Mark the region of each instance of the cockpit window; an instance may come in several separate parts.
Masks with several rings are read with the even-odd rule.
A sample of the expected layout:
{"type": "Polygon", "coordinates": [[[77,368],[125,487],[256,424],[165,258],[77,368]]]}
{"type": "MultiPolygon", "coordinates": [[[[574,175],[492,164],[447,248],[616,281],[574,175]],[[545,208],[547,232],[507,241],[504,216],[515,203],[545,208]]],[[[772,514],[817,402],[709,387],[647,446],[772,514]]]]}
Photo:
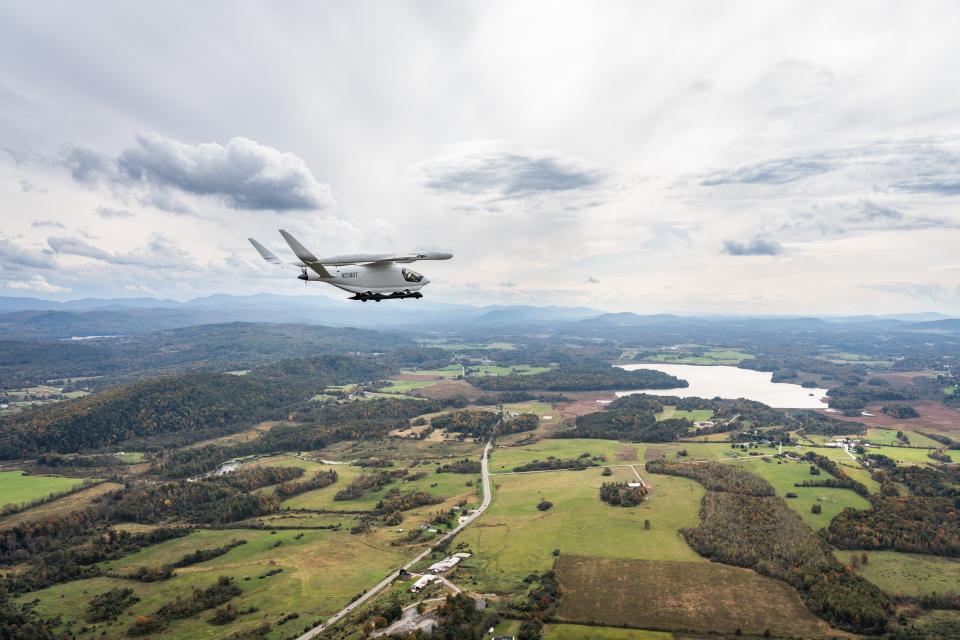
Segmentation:
{"type": "Polygon", "coordinates": [[[408,282],[415,283],[422,282],[423,276],[411,270],[406,268],[402,268],[402,275],[404,279],[408,282]]]}

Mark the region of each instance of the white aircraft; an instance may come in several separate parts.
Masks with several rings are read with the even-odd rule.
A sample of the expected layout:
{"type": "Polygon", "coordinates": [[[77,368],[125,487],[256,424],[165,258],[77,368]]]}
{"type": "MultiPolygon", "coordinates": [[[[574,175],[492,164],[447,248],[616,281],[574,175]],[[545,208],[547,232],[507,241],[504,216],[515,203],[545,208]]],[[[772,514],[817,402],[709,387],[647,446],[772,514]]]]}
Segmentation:
{"type": "Polygon", "coordinates": [[[383,299],[422,298],[420,290],[431,281],[417,272],[400,265],[422,260],[446,260],[453,257],[452,253],[436,252],[399,254],[356,254],[317,258],[287,231],[280,229],[280,233],[299,260],[291,263],[285,263],[255,239],[247,238],[265,261],[275,265],[291,265],[301,268],[300,280],[324,282],[354,294],[350,299],[366,301],[371,299],[378,302],[383,299]]]}

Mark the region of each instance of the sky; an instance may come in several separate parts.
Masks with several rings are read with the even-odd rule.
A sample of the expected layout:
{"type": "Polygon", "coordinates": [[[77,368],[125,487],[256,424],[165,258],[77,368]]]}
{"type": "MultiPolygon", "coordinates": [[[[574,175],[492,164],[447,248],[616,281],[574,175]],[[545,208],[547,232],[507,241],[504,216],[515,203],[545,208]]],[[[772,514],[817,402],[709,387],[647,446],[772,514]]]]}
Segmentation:
{"type": "Polygon", "coordinates": [[[263,262],[246,241],[251,236],[292,259],[276,230],[286,228],[316,254],[422,250],[452,250],[454,260],[416,265],[432,281],[423,293],[435,302],[585,306],[638,313],[851,314],[935,311],[960,316],[960,4],[953,1],[882,2],[482,1],[174,2],[65,2],[0,0],[0,295],[51,298],[157,296],[183,300],[215,293],[344,296],[339,291],[263,262]]]}

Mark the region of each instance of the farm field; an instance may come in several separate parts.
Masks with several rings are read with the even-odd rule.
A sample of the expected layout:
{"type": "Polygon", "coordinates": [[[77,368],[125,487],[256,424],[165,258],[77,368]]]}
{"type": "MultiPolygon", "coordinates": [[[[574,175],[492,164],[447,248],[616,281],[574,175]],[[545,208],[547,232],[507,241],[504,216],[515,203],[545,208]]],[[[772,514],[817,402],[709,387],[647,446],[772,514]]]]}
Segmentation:
{"type": "Polygon", "coordinates": [[[483,447],[481,443],[452,439],[435,441],[404,438],[388,438],[384,439],[359,441],[347,441],[336,443],[322,450],[315,452],[313,458],[344,462],[373,457],[391,460],[399,468],[415,461],[436,460],[448,460],[452,458],[474,457],[478,458],[483,447]]]}
{"type": "Polygon", "coordinates": [[[897,432],[901,431],[905,437],[909,439],[909,446],[913,447],[938,449],[942,447],[943,445],[919,433],[913,431],[881,428],[871,428],[867,430],[866,438],[870,443],[880,445],[898,445],[903,446],[896,436],[897,432]]]}
{"type": "Polygon", "coordinates": [[[736,464],[765,479],[773,486],[778,496],[784,497],[787,492],[797,493],[798,498],[785,498],[786,503],[809,525],[815,530],[828,526],[834,517],[845,508],[870,509],[870,503],[864,498],[848,489],[817,487],[794,487],[795,483],[807,480],[825,479],[832,476],[823,471],[818,477],[809,474],[810,464],[784,461],[778,465],[778,461],[743,461],[736,464]],[[811,513],[811,506],[818,503],[823,511],[819,514],[811,513]]]}
{"type": "MultiPolygon", "coordinates": [[[[340,476],[337,482],[328,487],[307,492],[291,498],[282,503],[282,508],[351,511],[369,511],[391,490],[395,488],[403,492],[424,491],[448,499],[454,498],[471,499],[475,494],[474,488],[466,486],[466,481],[473,481],[477,487],[480,474],[436,473],[434,465],[425,465],[412,469],[410,473],[427,472],[427,477],[412,481],[396,480],[378,491],[365,493],[359,500],[334,501],[335,494],[349,484],[351,479],[364,472],[375,473],[376,469],[366,469],[345,465],[332,465],[328,467],[336,470],[340,476]]],[[[429,508],[435,511],[439,509],[439,505],[434,505],[429,508]]]]}
{"type": "Polygon", "coordinates": [[[673,406],[665,406],[663,411],[654,415],[658,421],[673,418],[685,418],[694,422],[710,420],[713,416],[713,410],[709,409],[691,410],[679,410],[673,406]]]}
{"type": "MultiPolygon", "coordinates": [[[[960,592],[960,559],[935,556],[924,554],[915,554],[890,551],[873,551],[868,553],[868,562],[859,566],[856,571],[865,578],[890,594],[899,594],[913,596],[933,593],[960,592]]],[[[835,551],[835,555],[843,562],[850,563],[851,556],[861,552],[835,551]]]]}
{"type": "Polygon", "coordinates": [[[54,493],[66,491],[83,484],[83,479],[44,475],[33,475],[20,471],[2,471],[0,477],[0,506],[9,504],[20,505],[35,500],[44,498],[54,493]]]}
{"type": "Polygon", "coordinates": [[[867,448],[868,453],[879,453],[894,459],[897,463],[902,465],[921,464],[928,464],[933,462],[928,456],[931,450],[908,447],[879,446],[867,448]]]}
{"type": "Polygon", "coordinates": [[[631,459],[622,460],[618,453],[629,450],[634,452],[637,447],[611,440],[591,439],[543,439],[531,444],[501,448],[497,447],[491,451],[490,468],[491,473],[510,471],[517,466],[537,460],[544,460],[551,456],[564,459],[575,458],[588,451],[591,455],[605,455],[609,465],[619,464],[640,463],[640,459],[634,454],[631,459]]]}
{"type": "Polygon", "coordinates": [[[462,369],[460,365],[451,364],[446,367],[437,369],[403,369],[399,372],[401,376],[414,376],[418,378],[424,377],[437,378],[453,378],[462,374],[462,369]]]}
{"type": "Polygon", "coordinates": [[[112,482],[102,482],[58,499],[31,508],[21,512],[0,518],[0,530],[7,529],[28,522],[67,514],[73,511],[80,510],[91,504],[94,499],[106,493],[120,489],[123,485],[112,482]]]}
{"type": "Polygon", "coordinates": [[[761,576],[750,570],[713,563],[698,563],[608,559],[563,555],[557,563],[558,580],[565,591],[558,612],[561,621],[625,626],[652,629],[731,633],[739,628],[746,634],[762,635],[768,629],[780,635],[821,638],[837,635],[830,627],[807,610],[797,592],[786,583],[761,576]],[[746,616],[740,614],[745,611],[751,612],[746,616]]]}
{"type": "Polygon", "coordinates": [[[705,562],[685,542],[679,532],[682,527],[696,526],[703,489],[698,483],[682,478],[665,476],[643,477],[653,485],[652,493],[642,505],[632,508],[613,507],[599,500],[599,489],[603,481],[635,481],[635,476],[629,468],[617,467],[611,477],[603,477],[599,469],[494,476],[494,499],[492,505],[478,520],[459,535],[455,542],[466,542],[476,555],[463,563],[459,573],[476,582],[481,591],[515,589],[529,573],[547,570],[554,561],[553,551],[558,548],[561,553],[619,558],[662,559],[705,562]],[[542,498],[555,503],[550,510],[542,512],[535,507],[542,498]],[[644,530],[643,522],[650,519],[652,529],[644,530]]]}
{"type": "Polygon", "coordinates": [[[592,639],[601,640],[671,640],[674,636],[670,632],[608,627],[604,627],[570,624],[549,624],[544,626],[543,635],[544,640],[588,640],[592,639]]]}
{"type": "Polygon", "coordinates": [[[471,365],[466,368],[468,375],[497,376],[504,376],[513,374],[522,375],[530,375],[549,371],[551,367],[541,367],[523,364],[506,366],[494,365],[471,365]]]}
{"type": "Polygon", "coordinates": [[[648,361],[676,364],[709,365],[734,365],[738,364],[744,360],[752,359],[756,356],[744,352],[729,350],[711,350],[705,352],[701,355],[662,353],[644,359],[648,361]]]}
{"type": "Polygon", "coordinates": [[[405,394],[436,384],[432,381],[410,380],[391,380],[388,384],[375,390],[377,393],[392,394],[405,394]]]}
{"type": "Polygon", "coordinates": [[[260,610],[225,626],[213,626],[206,622],[212,611],[173,623],[162,632],[162,637],[180,639],[225,637],[268,620],[274,627],[268,638],[282,638],[310,623],[339,609],[355,594],[375,583],[413,552],[412,548],[392,547],[373,536],[357,536],[344,532],[318,531],[278,531],[228,530],[210,531],[200,530],[180,539],[169,541],[141,551],[113,564],[117,567],[152,566],[175,560],[194,550],[219,546],[232,539],[244,539],[249,542],[215,559],[178,570],[174,578],[163,582],[148,583],[101,577],[54,586],[28,595],[26,599],[38,598],[37,610],[46,615],[68,614],[72,617],[84,609],[92,596],[114,587],[130,587],[141,600],[116,622],[94,625],[96,637],[123,638],[133,617],[148,614],[192,588],[209,586],[221,575],[234,577],[244,593],[230,601],[239,609],[254,605],[260,610]],[[275,626],[283,614],[299,613],[300,618],[284,626],[275,626]],[[261,578],[267,571],[282,569],[277,575],[261,578]]]}

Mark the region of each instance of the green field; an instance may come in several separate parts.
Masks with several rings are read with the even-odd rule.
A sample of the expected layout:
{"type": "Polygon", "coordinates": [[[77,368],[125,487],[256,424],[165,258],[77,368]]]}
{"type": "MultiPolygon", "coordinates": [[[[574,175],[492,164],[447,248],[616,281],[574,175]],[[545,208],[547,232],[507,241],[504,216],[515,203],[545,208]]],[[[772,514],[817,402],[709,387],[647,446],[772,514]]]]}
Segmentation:
{"type": "Polygon", "coordinates": [[[815,530],[828,526],[832,519],[845,508],[869,509],[870,505],[868,501],[851,490],[846,489],[815,487],[795,487],[794,483],[803,481],[830,478],[824,471],[818,476],[809,475],[810,464],[784,461],[778,465],[778,461],[746,460],[734,463],[766,479],[776,489],[776,495],[783,497],[788,492],[796,493],[799,497],[785,499],[786,503],[793,509],[815,530]],[[811,509],[813,504],[821,504],[821,514],[812,514],[811,509]]]}
{"type": "Polygon", "coordinates": [[[0,506],[11,504],[19,505],[47,497],[51,494],[66,491],[83,484],[83,479],[43,475],[29,475],[22,471],[5,471],[0,473],[0,506]]]}
{"type": "MultiPolygon", "coordinates": [[[[366,493],[358,500],[334,501],[334,495],[349,484],[351,479],[364,472],[372,473],[376,470],[344,465],[335,465],[331,467],[339,473],[340,479],[331,486],[301,494],[283,502],[281,508],[356,511],[369,511],[391,490],[397,488],[403,492],[424,491],[447,499],[455,497],[469,499],[475,495],[475,488],[466,486],[466,481],[474,481],[474,486],[478,486],[479,475],[451,473],[435,473],[435,465],[423,465],[410,470],[413,473],[423,471],[429,473],[425,478],[413,481],[398,480],[375,492],[366,493]]],[[[435,505],[429,508],[435,511],[441,507],[435,505]]]]}
{"type": "Polygon", "coordinates": [[[955,386],[948,386],[943,389],[944,394],[948,396],[950,396],[954,395],[957,391],[957,387],[955,386]]]}
{"type": "Polygon", "coordinates": [[[152,566],[175,560],[196,549],[217,547],[234,538],[246,539],[248,543],[212,560],[178,570],[175,577],[164,582],[148,583],[102,577],[77,581],[52,587],[24,596],[23,601],[38,599],[37,610],[45,616],[61,615],[75,619],[93,596],[114,587],[131,587],[141,600],[116,622],[94,625],[93,637],[122,638],[134,616],[148,614],[194,587],[207,587],[221,575],[234,577],[244,593],[231,601],[238,609],[254,605],[260,610],[225,626],[213,626],[206,622],[212,611],[173,623],[157,637],[184,639],[225,637],[266,620],[275,623],[284,614],[297,613],[302,617],[284,626],[274,626],[268,638],[282,638],[299,631],[306,625],[343,607],[353,595],[371,586],[415,552],[412,548],[390,546],[373,535],[352,535],[346,532],[318,531],[279,531],[275,534],[265,531],[243,530],[199,530],[184,538],[161,543],[111,563],[114,567],[152,566]],[[258,577],[274,568],[283,568],[283,573],[262,579],[258,577]]]}
{"type": "Polygon", "coordinates": [[[378,393],[397,394],[408,394],[412,391],[433,385],[436,381],[417,381],[391,380],[389,384],[376,390],[378,393]]]}
{"type": "Polygon", "coordinates": [[[503,408],[506,413],[532,413],[537,415],[541,418],[546,415],[551,415],[553,420],[559,421],[559,417],[553,408],[549,403],[533,401],[528,402],[504,404],[503,408]]]}
{"type": "MultiPolygon", "coordinates": [[[[865,437],[871,444],[884,445],[904,446],[896,436],[898,430],[894,429],[876,428],[868,429],[865,437]]],[[[943,445],[917,432],[902,430],[903,435],[909,439],[909,446],[914,447],[933,449],[941,448],[943,445]]]]}
{"type": "Polygon", "coordinates": [[[570,624],[547,624],[543,630],[543,640],[669,640],[673,638],[673,634],[669,632],[593,626],[570,624]]]}
{"type": "Polygon", "coordinates": [[[143,462],[145,458],[144,452],[127,451],[123,452],[118,456],[124,464],[135,464],[143,462]]]}
{"type": "Polygon", "coordinates": [[[400,373],[403,375],[429,376],[439,378],[454,378],[462,373],[462,369],[460,365],[452,364],[443,368],[437,369],[422,370],[420,369],[402,369],[400,373]]]}
{"type": "Polygon", "coordinates": [[[696,526],[703,487],[688,479],[665,476],[646,478],[654,487],[646,503],[634,508],[611,507],[598,498],[602,481],[631,481],[636,478],[630,468],[617,467],[612,477],[603,477],[599,469],[504,475],[494,477],[495,486],[493,503],[480,519],[461,533],[455,542],[466,542],[475,555],[463,563],[457,574],[481,591],[517,589],[527,574],[547,570],[554,561],[553,551],[558,548],[561,553],[604,557],[703,561],[685,542],[678,531],[683,527],[696,526]],[[542,498],[555,503],[549,511],[541,512],[535,507],[542,498]],[[644,530],[644,519],[651,521],[651,530],[644,530]]]}
{"type": "Polygon", "coordinates": [[[673,406],[665,406],[663,411],[654,415],[658,421],[673,418],[685,418],[693,422],[706,421],[712,419],[713,415],[713,410],[709,409],[699,410],[678,410],[673,406]]]}
{"type": "Polygon", "coordinates": [[[928,456],[931,450],[908,447],[879,446],[866,448],[868,453],[879,453],[894,459],[898,464],[909,465],[934,463],[928,456]]]}
{"type": "MultiPolygon", "coordinates": [[[[859,566],[858,573],[888,593],[915,596],[933,593],[960,592],[960,559],[921,554],[914,554],[889,551],[870,551],[868,555],[868,562],[859,566]]],[[[852,556],[861,552],[836,551],[835,555],[841,560],[849,564],[852,556]]]]}
{"type": "Polygon", "coordinates": [[[729,350],[711,350],[703,353],[703,355],[695,355],[687,353],[660,353],[644,359],[649,361],[678,364],[709,365],[735,365],[745,360],[754,358],[755,356],[744,352],[729,350]]]}
{"type": "Polygon", "coordinates": [[[530,375],[549,371],[550,367],[543,367],[521,364],[519,365],[506,366],[494,365],[472,365],[467,367],[467,371],[468,375],[481,375],[486,376],[493,375],[504,376],[513,374],[522,375],[530,375]]]}
{"type": "Polygon", "coordinates": [[[603,455],[607,457],[608,464],[618,464],[641,463],[642,458],[638,458],[635,452],[639,448],[635,445],[628,445],[612,440],[588,439],[544,439],[531,444],[492,449],[489,468],[492,473],[508,472],[517,466],[537,460],[544,460],[551,456],[564,459],[575,458],[584,453],[589,453],[594,456],[603,455]]]}

